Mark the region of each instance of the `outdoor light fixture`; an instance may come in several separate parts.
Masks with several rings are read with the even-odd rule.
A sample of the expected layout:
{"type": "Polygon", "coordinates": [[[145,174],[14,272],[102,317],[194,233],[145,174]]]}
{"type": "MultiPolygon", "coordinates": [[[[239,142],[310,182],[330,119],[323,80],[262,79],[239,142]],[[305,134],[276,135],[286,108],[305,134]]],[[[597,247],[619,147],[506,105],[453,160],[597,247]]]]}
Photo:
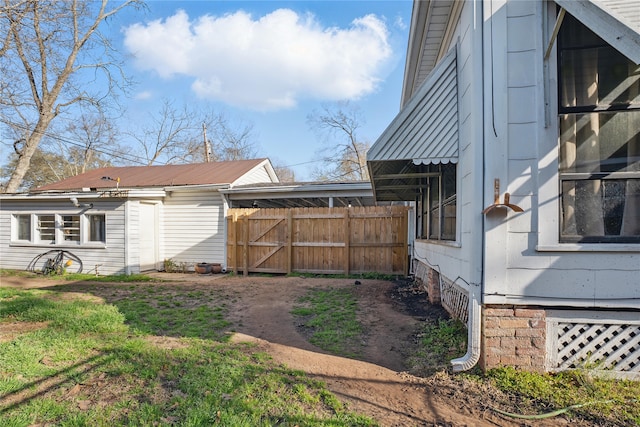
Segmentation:
{"type": "Polygon", "coordinates": [[[116,188],[120,188],[119,187],[120,178],[118,177],[115,179],[108,176],[104,176],[100,178],[102,179],[101,180],[113,181],[116,182],[116,188]]]}
{"type": "Polygon", "coordinates": [[[87,203],[79,203],[77,197],[71,197],[70,200],[71,203],[76,207],[84,209],[89,209],[93,208],[93,203],[85,204],[87,203]]]}

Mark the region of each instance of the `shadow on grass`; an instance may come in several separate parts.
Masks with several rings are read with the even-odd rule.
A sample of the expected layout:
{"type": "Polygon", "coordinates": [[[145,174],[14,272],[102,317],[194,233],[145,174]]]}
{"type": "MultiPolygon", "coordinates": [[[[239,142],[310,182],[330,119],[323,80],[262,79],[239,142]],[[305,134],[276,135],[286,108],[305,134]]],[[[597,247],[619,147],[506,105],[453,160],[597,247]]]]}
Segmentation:
{"type": "Polygon", "coordinates": [[[39,379],[25,384],[15,390],[0,396],[0,405],[6,405],[0,409],[0,414],[4,414],[46,394],[59,388],[74,382],[77,375],[85,375],[108,363],[109,358],[105,353],[101,353],[82,360],[67,367],[59,370],[54,375],[48,375],[39,379]]]}
{"type": "Polygon", "coordinates": [[[125,317],[125,323],[135,330],[144,334],[182,338],[198,338],[224,342],[228,339],[232,324],[225,319],[229,309],[225,301],[228,296],[212,291],[208,291],[183,285],[177,286],[140,283],[102,283],[80,282],[49,287],[44,289],[51,291],[82,293],[93,295],[116,307],[125,317]]]}

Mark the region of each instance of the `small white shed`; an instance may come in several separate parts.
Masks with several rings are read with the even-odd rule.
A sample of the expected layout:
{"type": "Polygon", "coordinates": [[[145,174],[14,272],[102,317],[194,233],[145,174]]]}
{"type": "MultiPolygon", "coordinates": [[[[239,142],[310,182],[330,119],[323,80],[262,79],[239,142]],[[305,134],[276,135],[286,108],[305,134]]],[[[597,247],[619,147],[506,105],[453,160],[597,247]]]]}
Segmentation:
{"type": "Polygon", "coordinates": [[[162,269],[165,261],[192,269],[194,264],[200,262],[225,264],[225,213],[229,206],[221,190],[227,190],[237,185],[279,182],[269,159],[246,160],[178,165],[101,168],[36,189],[26,194],[0,194],[0,268],[26,269],[34,258],[45,252],[56,249],[70,252],[82,261],[84,272],[96,271],[101,274],[131,274],[143,271],[162,269]]]}

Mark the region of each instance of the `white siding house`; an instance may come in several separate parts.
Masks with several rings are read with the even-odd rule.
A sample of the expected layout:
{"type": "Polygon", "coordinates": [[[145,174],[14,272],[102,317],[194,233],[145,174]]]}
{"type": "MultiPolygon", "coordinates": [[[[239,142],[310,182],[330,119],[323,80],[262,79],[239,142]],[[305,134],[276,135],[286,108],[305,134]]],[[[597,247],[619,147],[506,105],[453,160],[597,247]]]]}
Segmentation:
{"type": "Polygon", "coordinates": [[[367,154],[375,198],[379,200],[402,200],[415,202],[416,238],[413,256],[415,277],[426,284],[431,301],[441,303],[453,314],[468,322],[470,336],[468,354],[452,362],[455,370],[468,369],[479,362],[484,368],[506,365],[548,371],[595,365],[632,377],[640,377],[640,66],[640,0],[531,1],[499,0],[459,1],[414,1],[401,111],[367,154]]]}
{"type": "MultiPolygon", "coordinates": [[[[192,270],[195,263],[204,262],[225,264],[225,214],[228,207],[226,199],[220,191],[232,188],[240,183],[276,183],[278,179],[268,159],[250,160],[185,165],[109,168],[98,169],[59,182],[41,187],[27,194],[0,195],[0,268],[27,269],[38,255],[51,250],[62,250],[70,252],[81,260],[84,272],[96,272],[100,274],[130,274],[142,271],[163,268],[165,259],[192,270]]],[[[47,257],[43,257],[35,268],[40,270],[47,257]]],[[[75,272],[77,262],[68,269],[75,272]]]]}

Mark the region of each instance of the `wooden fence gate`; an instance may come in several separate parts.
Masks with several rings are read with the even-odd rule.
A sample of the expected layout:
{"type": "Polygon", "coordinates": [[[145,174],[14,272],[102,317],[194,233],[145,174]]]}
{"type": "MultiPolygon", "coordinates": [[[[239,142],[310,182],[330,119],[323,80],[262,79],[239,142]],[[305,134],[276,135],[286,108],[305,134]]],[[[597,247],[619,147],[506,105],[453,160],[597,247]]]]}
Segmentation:
{"type": "Polygon", "coordinates": [[[229,209],[227,216],[227,269],[246,274],[251,272],[280,273],[302,272],[320,274],[353,274],[374,272],[388,274],[406,275],[408,271],[408,207],[402,206],[323,208],[243,209],[229,209]]]}

